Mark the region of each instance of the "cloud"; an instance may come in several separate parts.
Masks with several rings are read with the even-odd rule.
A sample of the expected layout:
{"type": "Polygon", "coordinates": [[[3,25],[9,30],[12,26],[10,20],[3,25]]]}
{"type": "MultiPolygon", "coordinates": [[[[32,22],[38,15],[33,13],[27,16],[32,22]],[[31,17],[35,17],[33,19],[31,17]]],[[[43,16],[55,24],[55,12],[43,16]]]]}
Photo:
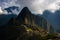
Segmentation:
{"type": "Polygon", "coordinates": [[[0,6],[0,13],[4,13],[3,12],[1,8],[0,6]]]}
{"type": "Polygon", "coordinates": [[[47,9],[54,13],[56,10],[60,10],[60,1],[58,0],[59,1],[56,0],[56,1],[50,4],[49,4],[47,9]]]}
{"type": "MultiPolygon", "coordinates": [[[[17,6],[20,7],[20,5],[15,2],[18,0],[1,0],[3,1],[0,0],[1,2],[0,1],[1,10],[0,8],[1,13],[0,14],[8,14],[7,11],[6,11],[2,9],[6,8],[13,6],[17,6]]],[[[19,14],[15,12],[18,12],[14,10],[16,15],[17,14],[19,14]]],[[[13,11],[13,10],[12,9],[12,11],[13,11]]]]}
{"type": "Polygon", "coordinates": [[[6,8],[12,6],[21,6],[15,2],[18,0],[10,0],[7,2],[3,2],[5,7],[6,8]]]}
{"type": "Polygon", "coordinates": [[[3,11],[1,6],[0,9],[0,14],[8,14],[7,11],[3,11]]]}
{"type": "Polygon", "coordinates": [[[32,9],[35,10],[36,13],[43,14],[43,11],[46,10],[51,10],[49,11],[54,12],[60,8],[60,6],[56,3],[60,3],[59,1],[60,1],[60,0],[51,0],[52,1],[48,0],[46,0],[40,1],[42,0],[38,1],[36,0],[32,5],[32,9]]]}
{"type": "Polygon", "coordinates": [[[60,0],[19,0],[18,3],[21,4],[22,7],[26,6],[29,7],[29,8],[33,13],[38,14],[43,14],[43,11],[46,10],[51,10],[49,11],[54,12],[60,8],[60,6],[56,3],[60,3],[60,0]]]}
{"type": "Polygon", "coordinates": [[[3,9],[10,6],[19,6],[20,8],[20,12],[22,8],[26,6],[30,9],[32,13],[39,14],[43,14],[43,11],[46,10],[50,10],[52,12],[56,12],[54,11],[59,10],[60,6],[59,7],[60,3],[60,0],[7,0],[5,1],[0,4],[2,6],[2,10],[3,9]]]}

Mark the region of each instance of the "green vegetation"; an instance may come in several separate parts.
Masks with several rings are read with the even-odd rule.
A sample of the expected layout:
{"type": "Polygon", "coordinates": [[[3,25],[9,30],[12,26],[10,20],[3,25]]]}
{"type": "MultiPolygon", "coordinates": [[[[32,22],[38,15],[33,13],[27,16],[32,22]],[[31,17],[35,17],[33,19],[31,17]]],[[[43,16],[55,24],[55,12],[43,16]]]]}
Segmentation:
{"type": "Polygon", "coordinates": [[[9,38],[9,40],[47,40],[56,38],[56,35],[55,34],[51,34],[44,31],[42,31],[41,27],[39,30],[38,28],[40,27],[32,26],[27,24],[23,24],[25,25],[15,26],[9,30],[11,31],[9,35],[10,35],[9,38]],[[31,27],[32,27],[32,28],[31,29],[31,27]],[[12,33],[12,34],[11,35],[11,33],[12,33]]]}

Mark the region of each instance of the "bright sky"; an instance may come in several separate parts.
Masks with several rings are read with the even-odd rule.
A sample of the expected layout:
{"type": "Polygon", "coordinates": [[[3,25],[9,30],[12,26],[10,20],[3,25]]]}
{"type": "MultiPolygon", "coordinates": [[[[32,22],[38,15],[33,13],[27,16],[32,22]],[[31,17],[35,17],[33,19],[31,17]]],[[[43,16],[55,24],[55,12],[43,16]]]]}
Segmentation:
{"type": "Polygon", "coordinates": [[[3,12],[1,8],[0,6],[0,13],[4,13],[3,12]]]}
{"type": "Polygon", "coordinates": [[[38,14],[43,14],[44,9],[45,10],[49,10],[54,13],[55,11],[60,9],[60,0],[0,0],[0,13],[4,12],[1,10],[10,6],[15,6],[13,5],[18,6],[20,7],[20,11],[24,6],[27,6],[33,13],[38,14]]]}

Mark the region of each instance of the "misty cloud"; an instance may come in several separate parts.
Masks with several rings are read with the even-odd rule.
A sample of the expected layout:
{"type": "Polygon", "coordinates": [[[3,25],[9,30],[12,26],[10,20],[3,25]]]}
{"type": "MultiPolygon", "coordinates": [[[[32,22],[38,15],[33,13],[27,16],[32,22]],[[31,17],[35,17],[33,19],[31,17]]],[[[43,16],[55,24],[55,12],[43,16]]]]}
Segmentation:
{"type": "Polygon", "coordinates": [[[2,1],[0,0],[2,2],[0,4],[3,10],[3,8],[5,8],[10,6],[19,6],[20,7],[20,12],[22,8],[26,6],[31,10],[31,12],[36,14],[43,14],[43,12],[44,10],[50,10],[51,12],[55,12],[55,10],[59,10],[60,7],[59,4],[60,5],[60,0],[2,0],[2,1]],[[52,10],[52,11],[51,10],[52,10]]]}

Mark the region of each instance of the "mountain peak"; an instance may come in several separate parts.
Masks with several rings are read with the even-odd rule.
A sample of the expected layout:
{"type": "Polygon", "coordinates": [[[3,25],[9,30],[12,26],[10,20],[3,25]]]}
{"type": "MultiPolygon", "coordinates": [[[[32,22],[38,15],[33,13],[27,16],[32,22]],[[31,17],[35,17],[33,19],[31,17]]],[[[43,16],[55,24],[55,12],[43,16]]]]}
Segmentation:
{"type": "Polygon", "coordinates": [[[25,17],[31,14],[31,11],[27,8],[29,7],[24,7],[19,14],[18,17],[19,18],[23,16],[25,17]]]}
{"type": "Polygon", "coordinates": [[[28,8],[29,7],[24,7],[19,14],[17,18],[18,19],[22,22],[23,22],[26,17],[30,17],[32,13],[31,12],[28,8]]]}
{"type": "Polygon", "coordinates": [[[22,9],[29,10],[28,7],[25,7],[22,9]]]}
{"type": "Polygon", "coordinates": [[[21,11],[20,15],[21,14],[26,14],[24,15],[29,14],[31,13],[28,7],[24,7],[21,11]]]}
{"type": "Polygon", "coordinates": [[[13,10],[17,9],[15,10],[19,11],[19,7],[15,6],[12,6],[4,9],[5,10],[9,13],[13,13],[13,10]]]}

